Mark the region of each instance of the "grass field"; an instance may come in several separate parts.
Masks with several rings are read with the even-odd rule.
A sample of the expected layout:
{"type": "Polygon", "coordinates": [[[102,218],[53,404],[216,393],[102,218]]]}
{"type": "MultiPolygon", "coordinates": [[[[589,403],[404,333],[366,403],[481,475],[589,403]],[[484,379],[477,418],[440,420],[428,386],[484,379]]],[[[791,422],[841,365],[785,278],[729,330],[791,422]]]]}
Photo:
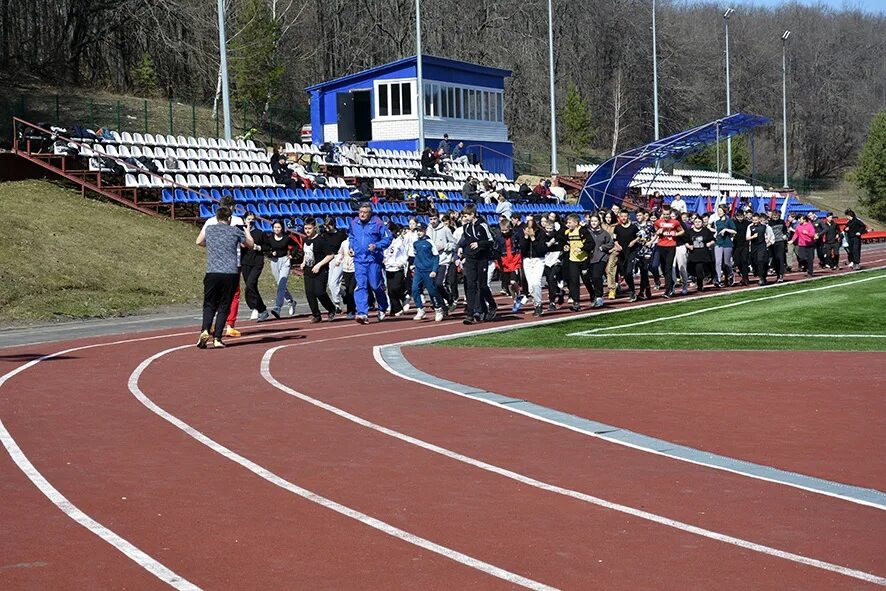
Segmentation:
{"type": "MultiPolygon", "coordinates": [[[[0,206],[5,222],[5,241],[0,253],[0,324],[65,319],[97,318],[127,315],[149,309],[182,305],[198,305],[202,297],[202,281],[205,265],[205,251],[193,244],[199,229],[193,224],[149,217],[119,206],[81,197],[79,193],[46,181],[0,182],[0,206]]],[[[273,279],[267,266],[260,285],[266,297],[273,296],[273,279]]],[[[290,283],[294,292],[301,292],[301,281],[294,278],[290,283]]]]}
{"type": "Polygon", "coordinates": [[[559,323],[444,341],[442,346],[621,349],[661,349],[728,350],[751,349],[800,350],[886,351],[886,271],[877,270],[825,278],[810,282],[782,285],[766,289],[752,289],[721,296],[625,310],[559,323]]]}

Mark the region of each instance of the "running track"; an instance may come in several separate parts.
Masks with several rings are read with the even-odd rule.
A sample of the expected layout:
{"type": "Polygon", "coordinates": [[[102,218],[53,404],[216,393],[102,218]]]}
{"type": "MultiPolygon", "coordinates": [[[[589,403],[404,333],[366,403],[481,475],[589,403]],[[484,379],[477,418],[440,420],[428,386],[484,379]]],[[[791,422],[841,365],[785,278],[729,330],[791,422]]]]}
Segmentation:
{"type": "MultiPolygon", "coordinates": [[[[460,322],[417,323],[403,317],[364,327],[345,321],[310,326],[304,318],[250,326],[223,351],[197,351],[194,331],[165,331],[0,350],[0,434],[9,453],[0,454],[0,585],[4,589],[590,589],[867,589],[886,585],[886,511],[631,449],[401,379],[379,366],[372,353],[375,345],[468,330],[460,322]]],[[[687,417],[689,444],[727,454],[735,440],[687,417]]],[[[461,373],[458,359],[442,355],[437,373],[469,382],[485,362],[482,351],[470,351],[461,373]]],[[[520,375],[488,370],[477,386],[505,385],[520,375]]],[[[762,437],[753,460],[788,461],[762,437]]],[[[537,384],[565,390],[563,400],[574,401],[584,384],[537,384]]],[[[868,267],[886,263],[886,250],[865,249],[868,267]]],[[[607,400],[603,419],[619,418],[617,403],[607,400]]],[[[496,326],[529,320],[504,317],[496,326]]],[[[883,424],[881,404],[873,418],[883,424]]],[[[654,426],[642,415],[636,425],[654,426]]]]}

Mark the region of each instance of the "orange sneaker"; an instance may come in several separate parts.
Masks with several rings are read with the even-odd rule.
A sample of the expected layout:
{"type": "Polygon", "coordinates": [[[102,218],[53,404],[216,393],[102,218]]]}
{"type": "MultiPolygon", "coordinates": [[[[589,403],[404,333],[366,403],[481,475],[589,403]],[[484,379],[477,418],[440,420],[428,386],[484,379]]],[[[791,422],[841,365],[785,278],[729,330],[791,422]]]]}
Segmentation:
{"type": "Polygon", "coordinates": [[[241,332],[235,328],[230,326],[226,326],[225,329],[224,336],[229,337],[237,337],[241,336],[241,332]]]}

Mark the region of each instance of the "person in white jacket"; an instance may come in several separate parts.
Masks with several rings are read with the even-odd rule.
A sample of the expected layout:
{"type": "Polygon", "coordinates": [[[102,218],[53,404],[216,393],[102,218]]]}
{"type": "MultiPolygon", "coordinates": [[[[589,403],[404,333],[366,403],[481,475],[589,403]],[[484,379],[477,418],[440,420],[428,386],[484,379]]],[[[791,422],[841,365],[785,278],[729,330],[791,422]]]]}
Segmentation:
{"type": "Polygon", "coordinates": [[[344,302],[348,320],[354,320],[356,316],[356,307],[354,297],[354,291],[356,287],[356,282],[354,270],[354,260],[350,250],[349,240],[345,239],[341,245],[334,261],[337,266],[341,269],[342,281],[342,285],[344,289],[344,302]]]}
{"type": "Polygon", "coordinates": [[[451,275],[455,273],[454,256],[458,243],[449,227],[441,222],[438,212],[434,210],[429,213],[429,223],[427,227],[426,234],[436,248],[439,255],[439,265],[435,279],[435,285],[445,304],[447,314],[453,312],[457,306],[456,302],[458,295],[450,292],[448,286],[451,275]]]}
{"type": "Polygon", "coordinates": [[[387,290],[390,302],[390,313],[396,316],[402,315],[404,311],[408,311],[408,305],[405,298],[406,294],[406,272],[408,268],[408,251],[409,243],[406,237],[406,229],[390,222],[389,229],[394,238],[389,246],[384,252],[384,262],[387,290]]]}

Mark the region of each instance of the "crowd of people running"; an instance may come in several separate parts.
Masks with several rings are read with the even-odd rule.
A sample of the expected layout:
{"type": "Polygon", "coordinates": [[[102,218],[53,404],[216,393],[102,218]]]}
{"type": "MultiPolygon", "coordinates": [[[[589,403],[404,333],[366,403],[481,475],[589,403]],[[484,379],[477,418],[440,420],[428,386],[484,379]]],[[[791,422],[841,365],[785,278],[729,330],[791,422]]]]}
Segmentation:
{"type": "Polygon", "coordinates": [[[499,310],[491,286],[497,274],[502,286],[498,295],[511,297],[513,314],[531,301],[534,317],[567,306],[573,311],[581,310],[583,284],[595,309],[623,292],[630,302],[652,299],[654,289],[662,299],[707,289],[741,284],[779,282],[795,267],[811,276],[817,267],[838,269],[841,249],[847,253],[849,269],[860,269],[861,237],[867,228],[850,209],[845,212],[848,220],[842,228],[830,213],[822,220],[814,214],[782,217],[777,209],[766,214],[719,206],[709,214],[691,214],[678,201],[655,210],[638,209],[633,215],[617,206],[587,214],[530,216],[502,215],[497,228],[488,226],[471,203],[459,211],[430,211],[428,225],[411,218],[407,227],[383,221],[368,202],[361,204],[347,231],[309,219],[298,241],[276,220],[270,234],[254,228],[252,211],[243,219],[233,214],[233,201],[226,197],[201,231],[196,243],[207,248],[202,330],[197,346],[204,348],[210,339],[220,348],[224,336],[240,336],[235,326],[240,296],[240,276],[245,284],[245,298],[253,318],[261,322],[295,313],[296,303],[287,286],[293,266],[301,269],[312,322],[333,321],[340,314],[365,325],[373,309],[379,321],[415,310],[414,320],[422,320],[431,312],[435,321],[443,321],[463,304],[465,325],[494,320],[499,310]],[[267,258],[277,287],[272,307],[266,306],[257,284],[267,258]]]}

